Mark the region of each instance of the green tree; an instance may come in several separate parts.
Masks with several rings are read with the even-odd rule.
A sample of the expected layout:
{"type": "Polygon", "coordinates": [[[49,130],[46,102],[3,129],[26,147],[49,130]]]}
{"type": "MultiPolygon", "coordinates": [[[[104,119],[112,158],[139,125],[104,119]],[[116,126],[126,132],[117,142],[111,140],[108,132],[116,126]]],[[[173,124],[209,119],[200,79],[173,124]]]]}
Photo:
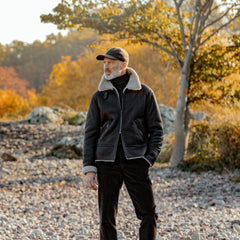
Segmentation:
{"type": "Polygon", "coordinates": [[[125,3],[121,1],[107,1],[103,0],[95,1],[81,1],[73,0],[71,1],[63,1],[53,10],[54,14],[42,15],[40,19],[44,22],[50,22],[55,24],[60,28],[79,28],[88,27],[96,29],[101,33],[113,33],[119,38],[132,38],[136,41],[145,42],[160,49],[168,55],[178,66],[181,72],[181,78],[179,92],[176,107],[175,134],[175,139],[173,151],[171,158],[171,166],[176,167],[183,160],[187,149],[188,131],[188,117],[189,119],[188,98],[189,90],[191,78],[195,64],[196,57],[203,48],[213,37],[240,16],[240,0],[224,0],[216,2],[213,0],[174,0],[170,3],[166,4],[167,1],[143,1],[132,0],[125,3]],[[188,5],[189,11],[185,10],[188,5]]]}

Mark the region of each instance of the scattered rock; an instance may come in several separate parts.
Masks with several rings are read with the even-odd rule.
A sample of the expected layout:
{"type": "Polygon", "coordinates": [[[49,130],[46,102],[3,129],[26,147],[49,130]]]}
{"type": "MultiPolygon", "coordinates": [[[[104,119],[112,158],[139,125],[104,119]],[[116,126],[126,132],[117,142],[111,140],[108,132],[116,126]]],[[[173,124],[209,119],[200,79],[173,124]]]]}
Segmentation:
{"type": "Polygon", "coordinates": [[[29,238],[32,239],[38,239],[42,237],[43,235],[43,231],[42,233],[41,229],[37,229],[33,230],[29,235],[29,238]]]}
{"type": "MultiPolygon", "coordinates": [[[[86,189],[84,177],[81,173],[82,161],[78,159],[61,158],[46,156],[49,151],[59,144],[63,146],[74,146],[82,150],[82,139],[77,139],[83,136],[84,126],[45,124],[14,124],[6,123],[0,125],[0,153],[8,153],[19,161],[4,161],[4,167],[0,173],[0,194],[1,198],[0,211],[0,239],[68,239],[91,240],[99,239],[99,223],[97,201],[97,192],[86,189]]],[[[230,181],[232,174],[220,174],[209,171],[200,173],[185,172],[167,167],[163,168],[152,167],[150,170],[157,211],[159,218],[157,225],[158,232],[156,240],[170,239],[183,240],[201,239],[202,240],[219,239],[238,240],[240,235],[240,223],[239,182],[230,181]]],[[[138,230],[140,222],[136,217],[132,204],[125,186],[123,186],[119,197],[118,220],[118,239],[138,240],[138,230]]]]}
{"type": "Polygon", "coordinates": [[[75,125],[84,125],[85,121],[86,121],[87,113],[88,112],[80,112],[79,114],[78,112],[77,119],[77,123],[76,121],[75,125]]]}
{"type": "Polygon", "coordinates": [[[208,120],[206,121],[210,120],[208,115],[205,113],[201,111],[199,112],[193,112],[191,109],[190,112],[190,116],[191,114],[190,118],[196,121],[197,121],[208,120]]]}
{"type": "Polygon", "coordinates": [[[3,160],[4,161],[17,161],[19,160],[15,157],[7,153],[3,153],[1,156],[1,157],[3,160]]]}
{"type": "Polygon", "coordinates": [[[64,137],[55,145],[47,155],[48,156],[54,156],[58,158],[78,159],[79,159],[82,157],[83,147],[83,137],[64,137]]]}
{"type": "Polygon", "coordinates": [[[230,224],[234,225],[235,224],[240,225],[240,220],[234,220],[230,222],[232,223],[230,224]]]}
{"type": "Polygon", "coordinates": [[[225,204],[224,200],[219,199],[215,199],[213,200],[208,204],[211,206],[220,205],[224,205],[225,204]]]}

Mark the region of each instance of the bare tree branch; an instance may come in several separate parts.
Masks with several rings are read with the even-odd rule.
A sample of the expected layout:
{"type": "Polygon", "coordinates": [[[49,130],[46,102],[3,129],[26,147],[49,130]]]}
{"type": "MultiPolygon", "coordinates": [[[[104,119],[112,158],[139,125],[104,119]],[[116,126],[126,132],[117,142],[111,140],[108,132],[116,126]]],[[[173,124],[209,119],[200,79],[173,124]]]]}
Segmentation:
{"type": "Polygon", "coordinates": [[[179,60],[181,63],[182,61],[182,59],[181,58],[174,48],[171,43],[166,36],[165,36],[158,31],[155,33],[166,42],[171,49],[173,54],[175,58],[179,60]]]}
{"type": "Polygon", "coordinates": [[[195,42],[196,36],[198,32],[199,28],[199,24],[201,13],[201,11],[196,9],[198,8],[196,7],[199,7],[196,2],[195,11],[197,12],[196,17],[194,28],[193,33],[193,35],[190,31],[190,40],[189,44],[193,46],[195,45],[195,42]]]}
{"type": "Polygon", "coordinates": [[[180,8],[184,0],[180,0],[179,3],[177,3],[179,7],[180,8]]]}
{"type": "Polygon", "coordinates": [[[180,1],[178,4],[176,0],[174,0],[175,5],[177,13],[180,26],[181,36],[182,41],[184,50],[186,50],[186,46],[187,46],[185,37],[185,33],[184,26],[182,20],[182,18],[180,12],[180,7],[183,1],[180,1]]]}
{"type": "MultiPolygon", "coordinates": [[[[226,2],[224,3],[218,3],[211,11],[211,13],[216,10],[217,10],[221,7],[225,8],[223,9],[229,8],[230,3],[226,2]]],[[[233,4],[232,5],[232,6],[235,5],[235,6],[240,5],[235,3],[233,4]]]]}
{"type": "MultiPolygon", "coordinates": [[[[206,21],[210,15],[211,13],[211,8],[213,4],[214,1],[212,0],[208,0],[210,1],[206,1],[208,2],[208,6],[207,7],[207,3],[204,8],[206,9],[202,11],[206,12],[207,10],[208,7],[208,11],[202,19],[202,21],[200,22],[204,23],[200,25],[203,26],[206,21]]],[[[201,29],[200,27],[200,32],[198,33],[201,33],[201,29]]]]}
{"type": "Polygon", "coordinates": [[[196,18],[196,23],[198,20],[199,24],[195,29],[197,34],[193,35],[193,39],[195,39],[196,37],[195,43],[192,45],[199,45],[201,41],[202,36],[201,34],[201,30],[204,26],[208,18],[211,11],[211,8],[214,1],[212,0],[206,0],[205,3],[206,4],[201,5],[201,7],[198,12],[197,17],[199,17],[199,19],[196,18]],[[206,11],[208,13],[203,17],[202,18],[202,14],[203,16],[206,11]],[[208,8],[208,12],[207,10],[208,8]]]}
{"type": "Polygon", "coordinates": [[[218,22],[227,15],[230,10],[230,7],[223,15],[218,18],[214,20],[210,23],[205,26],[202,30],[202,31],[199,32],[202,33],[203,33],[205,29],[209,27],[217,22],[218,22]]]}
{"type": "Polygon", "coordinates": [[[196,17],[196,11],[194,11],[194,14],[190,24],[191,25],[190,30],[190,35],[191,35],[194,24],[194,21],[196,17]]]}
{"type": "Polygon", "coordinates": [[[144,38],[140,38],[140,41],[142,41],[146,43],[148,43],[158,48],[159,48],[171,56],[175,57],[174,56],[174,54],[172,52],[158,44],[158,43],[150,41],[149,39],[144,38]]]}
{"type": "Polygon", "coordinates": [[[194,51],[196,52],[199,48],[201,46],[206,42],[212,37],[220,31],[220,30],[228,25],[238,17],[240,16],[238,15],[236,15],[236,16],[229,20],[229,21],[222,25],[218,28],[204,40],[199,44],[198,45],[195,49],[194,51]]]}
{"type": "Polygon", "coordinates": [[[177,59],[173,52],[172,52],[158,44],[159,43],[153,42],[152,42],[149,40],[145,38],[140,38],[140,41],[147,43],[158,48],[162,50],[174,58],[175,61],[180,68],[180,69],[182,68],[181,61],[180,63],[179,59],[177,59]]]}

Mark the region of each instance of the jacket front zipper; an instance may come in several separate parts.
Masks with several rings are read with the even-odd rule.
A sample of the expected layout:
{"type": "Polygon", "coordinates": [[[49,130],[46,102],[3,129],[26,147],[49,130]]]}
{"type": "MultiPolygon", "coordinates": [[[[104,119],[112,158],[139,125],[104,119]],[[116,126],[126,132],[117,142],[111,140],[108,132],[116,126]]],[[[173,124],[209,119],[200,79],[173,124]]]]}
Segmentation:
{"type": "Polygon", "coordinates": [[[121,132],[122,128],[122,107],[120,97],[118,92],[116,88],[114,87],[115,92],[116,92],[119,104],[120,110],[120,126],[119,133],[116,143],[114,147],[115,157],[114,159],[116,159],[116,154],[119,138],[120,137],[122,130],[121,132]]]}
{"type": "Polygon", "coordinates": [[[120,117],[120,125],[119,134],[118,141],[120,136],[121,136],[121,140],[123,149],[126,157],[127,159],[126,149],[122,134],[122,128],[123,112],[123,96],[125,92],[126,88],[127,89],[126,86],[123,90],[122,95],[122,99],[120,99],[120,96],[116,88],[113,88],[116,90],[119,102],[120,110],[121,110],[120,114],[121,112],[120,117]]]}

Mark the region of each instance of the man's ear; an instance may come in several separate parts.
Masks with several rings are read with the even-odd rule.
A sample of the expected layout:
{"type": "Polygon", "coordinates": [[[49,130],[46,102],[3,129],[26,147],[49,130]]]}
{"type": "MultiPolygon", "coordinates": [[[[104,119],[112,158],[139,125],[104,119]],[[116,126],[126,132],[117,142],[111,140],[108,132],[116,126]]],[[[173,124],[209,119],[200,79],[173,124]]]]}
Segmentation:
{"type": "Polygon", "coordinates": [[[123,62],[122,69],[123,70],[125,70],[127,66],[127,62],[123,62]]]}

